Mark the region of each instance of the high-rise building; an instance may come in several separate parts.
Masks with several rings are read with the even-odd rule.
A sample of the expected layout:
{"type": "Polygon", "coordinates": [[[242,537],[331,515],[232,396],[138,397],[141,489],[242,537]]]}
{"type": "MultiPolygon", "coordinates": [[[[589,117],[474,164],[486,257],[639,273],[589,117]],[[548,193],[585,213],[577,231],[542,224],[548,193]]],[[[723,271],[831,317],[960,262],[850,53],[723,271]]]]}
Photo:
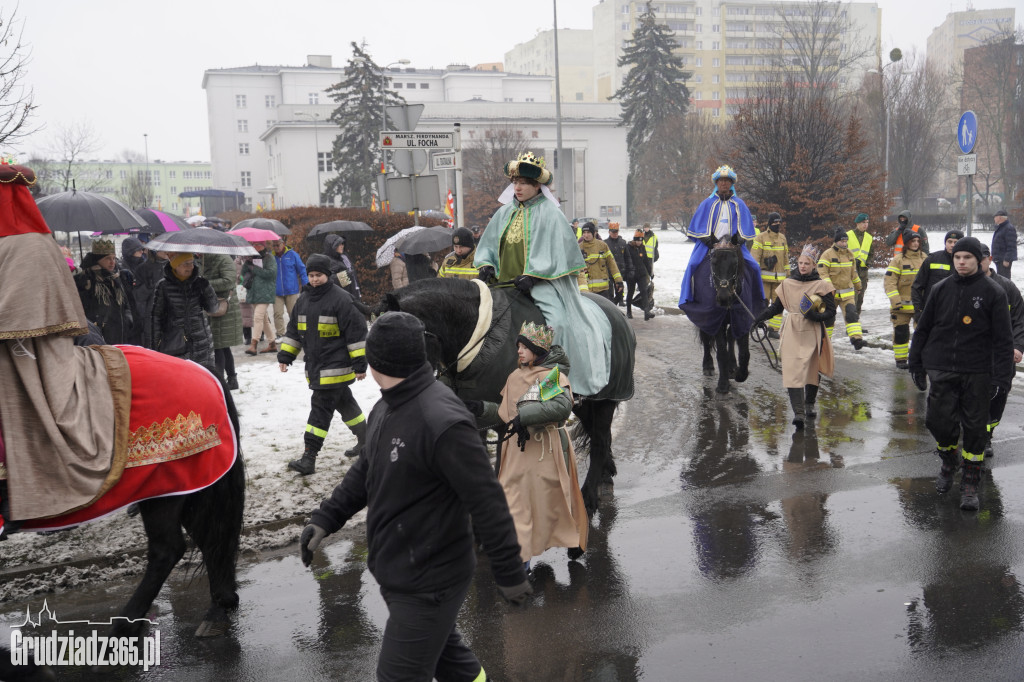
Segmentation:
{"type": "MultiPolygon", "coordinates": [[[[653,1],[651,6],[657,19],[673,31],[678,45],[677,52],[693,75],[687,83],[695,107],[709,111],[712,117],[721,119],[737,112],[738,104],[747,97],[748,89],[757,85],[760,73],[768,69],[774,59],[797,59],[801,54],[783,38],[784,17],[797,17],[809,11],[807,2],[781,2],[689,0],[685,1],[653,1]]],[[[618,60],[637,26],[638,17],[646,11],[647,0],[603,0],[593,8],[593,28],[595,67],[595,93],[599,102],[620,89],[627,68],[618,66],[618,60]]],[[[839,48],[849,53],[863,54],[862,63],[840,76],[838,87],[851,90],[858,88],[864,73],[880,62],[881,11],[875,3],[835,3],[841,22],[847,25],[839,48]]]]}
{"type": "Polygon", "coordinates": [[[934,29],[927,39],[926,52],[929,62],[941,73],[947,73],[960,68],[965,50],[982,45],[999,35],[1014,31],[1015,25],[1015,9],[1011,8],[984,10],[968,10],[949,13],[943,23],[934,29]]]}
{"type": "MultiPolygon", "coordinates": [[[[558,29],[558,48],[561,102],[596,102],[594,72],[595,65],[593,31],[577,29],[558,29]]],[[[533,39],[518,44],[506,53],[504,61],[505,70],[516,73],[554,76],[554,29],[538,32],[533,39]]],[[[552,101],[554,101],[554,84],[552,84],[552,101]]]]}

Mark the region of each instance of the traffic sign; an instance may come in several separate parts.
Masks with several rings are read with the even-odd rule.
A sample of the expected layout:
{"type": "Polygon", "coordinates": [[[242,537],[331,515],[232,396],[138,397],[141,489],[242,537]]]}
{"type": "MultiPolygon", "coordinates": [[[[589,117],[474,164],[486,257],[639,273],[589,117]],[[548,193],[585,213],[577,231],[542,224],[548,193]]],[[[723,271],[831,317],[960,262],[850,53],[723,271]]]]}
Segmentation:
{"type": "Polygon", "coordinates": [[[380,131],[379,136],[380,146],[385,149],[455,149],[454,132],[438,133],[414,132],[410,131],[380,131]]]}
{"type": "Polygon", "coordinates": [[[959,155],[957,163],[957,172],[958,176],[972,176],[976,174],[977,162],[977,154],[967,154],[965,155],[959,155]]]}
{"type": "Polygon", "coordinates": [[[961,116],[957,126],[956,133],[957,143],[962,154],[970,154],[976,145],[978,134],[978,128],[977,117],[973,111],[966,111],[961,116]]]}
{"type": "Polygon", "coordinates": [[[444,153],[439,153],[431,155],[431,170],[435,171],[444,170],[454,170],[456,167],[456,156],[455,152],[448,152],[444,153]]]}

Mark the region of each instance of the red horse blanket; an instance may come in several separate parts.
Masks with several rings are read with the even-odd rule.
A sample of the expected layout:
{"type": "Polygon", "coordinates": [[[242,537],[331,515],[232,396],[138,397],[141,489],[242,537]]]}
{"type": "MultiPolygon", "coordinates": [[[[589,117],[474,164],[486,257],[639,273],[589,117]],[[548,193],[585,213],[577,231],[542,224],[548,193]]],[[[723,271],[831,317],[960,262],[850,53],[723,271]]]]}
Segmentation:
{"type": "Polygon", "coordinates": [[[156,497],[186,494],[209,487],[229,471],[238,455],[238,439],[229,418],[221,384],[200,365],[135,346],[117,346],[127,360],[131,376],[131,400],[128,459],[120,479],[110,490],[88,506],[59,516],[24,521],[23,531],[55,530],[102,518],[135,502],[156,497]]]}

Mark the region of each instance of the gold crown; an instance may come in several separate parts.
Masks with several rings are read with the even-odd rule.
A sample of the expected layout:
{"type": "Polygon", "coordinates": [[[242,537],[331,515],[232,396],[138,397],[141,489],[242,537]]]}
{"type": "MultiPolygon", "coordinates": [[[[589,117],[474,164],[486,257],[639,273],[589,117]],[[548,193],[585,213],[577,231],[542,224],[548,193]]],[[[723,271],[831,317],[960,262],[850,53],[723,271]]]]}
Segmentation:
{"type": "Polygon", "coordinates": [[[111,255],[115,254],[115,246],[113,241],[108,239],[99,239],[92,242],[91,253],[99,255],[111,255]]]}
{"type": "Polygon", "coordinates": [[[522,177],[535,180],[542,184],[549,184],[553,178],[552,174],[545,166],[544,158],[535,156],[530,150],[520,155],[514,160],[507,163],[504,169],[506,176],[510,178],[517,177],[522,177]]]}
{"type": "Polygon", "coordinates": [[[527,322],[522,325],[519,335],[525,338],[532,344],[545,350],[550,350],[553,344],[554,330],[549,326],[545,324],[538,325],[531,322],[527,322]]]}

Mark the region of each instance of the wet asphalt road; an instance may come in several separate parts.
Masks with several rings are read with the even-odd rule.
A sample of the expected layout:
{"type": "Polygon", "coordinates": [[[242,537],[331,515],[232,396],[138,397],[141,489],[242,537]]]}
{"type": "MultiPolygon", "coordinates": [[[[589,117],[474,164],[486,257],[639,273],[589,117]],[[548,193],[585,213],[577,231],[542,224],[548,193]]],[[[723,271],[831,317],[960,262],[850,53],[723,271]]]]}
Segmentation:
{"type": "MultiPolygon", "coordinates": [[[[568,563],[564,550],[551,550],[535,562],[533,601],[523,609],[503,604],[483,558],[459,623],[492,680],[1024,680],[1024,472],[1021,386],[1012,393],[996,439],[996,452],[978,514],[959,511],[957,489],[940,498],[932,486],[939,463],[924,425],[925,395],[890,364],[838,357],[836,378],[822,387],[817,427],[795,438],[779,376],[755,355],[750,379],[725,399],[715,398],[714,379],[701,376],[692,327],[682,317],[667,316],[648,323],[633,320],[638,333],[637,396],[617,414],[614,448],[619,474],[593,519],[588,554],[578,563],[568,563]]],[[[228,636],[199,642],[191,636],[208,604],[205,579],[176,574],[155,603],[162,642],[162,665],[148,672],[59,670],[61,680],[371,680],[386,610],[367,568],[361,527],[341,532],[307,571],[294,550],[244,560],[240,568],[240,605],[228,636]]],[[[65,618],[114,613],[135,584],[110,584],[50,597],[65,618]]],[[[25,603],[3,605],[3,615],[25,610],[25,603]]]]}

